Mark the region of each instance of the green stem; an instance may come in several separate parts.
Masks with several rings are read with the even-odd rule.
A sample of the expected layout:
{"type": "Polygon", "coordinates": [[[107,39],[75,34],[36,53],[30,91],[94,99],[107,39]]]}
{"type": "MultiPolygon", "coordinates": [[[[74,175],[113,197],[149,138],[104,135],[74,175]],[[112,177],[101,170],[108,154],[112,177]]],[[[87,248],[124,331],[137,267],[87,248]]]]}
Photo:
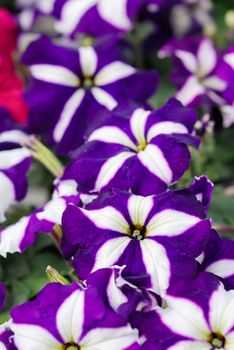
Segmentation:
{"type": "Polygon", "coordinates": [[[63,175],[64,169],[62,164],[52,151],[49,149],[38,140],[35,136],[31,136],[24,146],[28,148],[30,150],[31,154],[34,158],[40,162],[56,177],[60,177],[63,175]]]}

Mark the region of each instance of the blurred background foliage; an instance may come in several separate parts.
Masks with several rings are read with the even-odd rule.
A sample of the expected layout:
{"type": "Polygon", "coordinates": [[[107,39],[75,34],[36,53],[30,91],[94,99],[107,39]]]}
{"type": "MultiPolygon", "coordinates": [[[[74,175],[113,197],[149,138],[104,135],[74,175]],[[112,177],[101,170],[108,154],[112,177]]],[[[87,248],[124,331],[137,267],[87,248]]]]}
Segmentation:
{"type": "MultiPolygon", "coordinates": [[[[199,151],[192,151],[193,155],[193,159],[191,168],[181,181],[180,185],[187,185],[193,181],[193,176],[207,175],[215,184],[215,188],[209,214],[212,219],[214,225],[219,231],[222,236],[234,239],[234,127],[224,130],[218,125],[215,129],[214,133],[208,136],[202,143],[199,151]]],[[[43,234],[39,236],[36,244],[29,249],[23,254],[8,255],[7,259],[0,258],[0,280],[3,281],[7,289],[7,294],[4,309],[0,316],[0,322],[7,320],[9,316],[9,310],[15,305],[34,298],[39,291],[48,281],[45,271],[47,266],[51,265],[63,275],[71,279],[72,277],[72,270],[61,256],[52,238],[43,234]]],[[[174,94],[175,90],[169,80],[168,74],[170,70],[170,60],[162,60],[157,59],[155,52],[152,52],[152,66],[156,68],[160,73],[160,89],[150,102],[155,107],[159,107],[164,103],[174,94]]],[[[215,8],[214,13],[218,29],[216,40],[219,46],[225,47],[227,29],[224,18],[227,11],[234,8],[234,4],[233,0],[213,0],[215,8]]],[[[36,163],[30,175],[30,185],[44,188],[46,185],[48,192],[48,197],[51,192],[53,179],[49,173],[41,166],[36,163]]],[[[16,221],[22,216],[30,212],[35,208],[28,206],[22,205],[12,209],[8,216],[7,225],[16,221]]],[[[13,11],[14,5],[14,0],[0,0],[0,7],[5,7],[13,11]]]]}

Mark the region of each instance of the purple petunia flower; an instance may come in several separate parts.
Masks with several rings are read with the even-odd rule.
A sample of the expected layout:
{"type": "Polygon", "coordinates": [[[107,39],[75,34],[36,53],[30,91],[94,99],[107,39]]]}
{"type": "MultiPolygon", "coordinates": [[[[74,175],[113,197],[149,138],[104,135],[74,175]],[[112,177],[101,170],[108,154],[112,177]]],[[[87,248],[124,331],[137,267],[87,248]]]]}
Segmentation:
{"type": "Polygon", "coordinates": [[[165,191],[167,187],[176,182],[180,179],[189,166],[190,154],[185,144],[191,144],[197,146],[198,142],[196,138],[191,136],[196,118],[196,114],[192,110],[184,108],[177,100],[170,100],[167,105],[156,111],[152,112],[140,108],[136,109],[131,106],[127,108],[117,108],[111,113],[105,115],[100,122],[96,124],[88,134],[86,143],[78,151],[76,155],[76,159],[68,168],[71,173],[71,176],[75,178],[81,192],[92,192],[96,193],[102,190],[106,190],[114,187],[132,191],[133,193],[143,195],[150,195],[165,191]]]}
{"type": "Polygon", "coordinates": [[[234,296],[233,291],[226,291],[221,283],[213,276],[207,273],[203,273],[197,277],[194,281],[181,281],[173,286],[168,292],[166,299],[167,307],[153,314],[138,315],[133,324],[141,329],[141,332],[146,335],[148,341],[143,345],[142,349],[147,350],[212,350],[220,349],[225,350],[232,350],[234,345],[234,296]]]}
{"type": "Polygon", "coordinates": [[[1,325],[0,326],[0,349],[3,350],[17,350],[12,342],[12,337],[13,333],[9,330],[9,323],[7,322],[1,325]]]}
{"type": "Polygon", "coordinates": [[[201,203],[207,215],[209,209],[212,196],[213,188],[214,190],[214,185],[207,177],[203,175],[204,176],[196,177],[194,178],[194,182],[190,185],[188,189],[192,192],[201,203]]]}
{"type": "Polygon", "coordinates": [[[68,36],[78,33],[87,33],[96,36],[119,32],[128,32],[132,29],[135,18],[144,0],[120,0],[116,1],[102,0],[88,0],[84,1],[74,0],[58,0],[55,4],[54,14],[58,19],[55,25],[57,31],[68,36]]]}
{"type": "Polygon", "coordinates": [[[187,106],[196,106],[205,101],[213,101],[216,95],[222,93],[227,88],[227,81],[221,78],[217,72],[219,61],[219,55],[212,41],[206,38],[202,38],[194,40],[187,39],[177,45],[172,49],[176,67],[176,71],[173,75],[173,80],[179,89],[175,97],[187,106]]]}
{"type": "Polygon", "coordinates": [[[234,243],[232,240],[220,238],[215,231],[212,231],[210,239],[204,251],[200,257],[200,261],[201,267],[200,265],[201,270],[209,272],[214,274],[219,277],[224,284],[227,289],[234,289],[234,243]]]}
{"type": "Polygon", "coordinates": [[[5,228],[0,231],[0,256],[6,257],[8,253],[22,252],[34,243],[36,238],[36,234],[41,233],[50,233],[55,225],[61,225],[62,214],[69,203],[76,205],[80,203],[80,196],[78,195],[76,182],[72,179],[59,180],[59,179],[55,181],[55,188],[51,200],[46,203],[42,208],[37,209],[27,216],[23,217],[16,223],[5,228]]]}
{"type": "Polygon", "coordinates": [[[28,64],[32,77],[31,85],[27,94],[30,111],[29,123],[33,131],[45,134],[51,143],[57,144],[59,151],[63,154],[78,147],[83,141],[83,133],[88,124],[94,120],[99,110],[112,110],[122,98],[132,98],[137,101],[144,102],[154,93],[157,83],[157,72],[141,72],[120,60],[116,52],[111,45],[96,49],[92,47],[83,47],[78,50],[70,47],[60,46],[46,38],[42,38],[30,45],[24,56],[23,62],[28,64]]]}
{"type": "Polygon", "coordinates": [[[73,264],[80,279],[86,279],[89,273],[115,264],[126,265],[124,275],[133,283],[153,289],[161,296],[168,287],[170,282],[177,278],[190,276],[196,273],[196,263],[194,259],[203,251],[209,236],[210,226],[210,221],[206,220],[201,205],[191,193],[185,190],[168,192],[155,196],[144,197],[132,195],[126,192],[116,190],[109,193],[104,193],[95,201],[87,205],[85,210],[71,205],[65,210],[62,221],[63,233],[62,249],[66,258],[72,258],[73,264]]]}
{"type": "Polygon", "coordinates": [[[37,297],[34,301],[26,303],[13,309],[12,314],[12,321],[11,328],[14,333],[14,341],[18,350],[40,350],[57,349],[76,350],[81,349],[88,350],[107,350],[111,349],[120,350],[135,350],[140,349],[138,330],[132,328],[128,322],[123,311],[116,312],[116,308],[127,303],[127,298],[115,282],[111,269],[102,270],[91,276],[87,282],[88,286],[87,288],[80,286],[75,282],[68,286],[64,286],[57,283],[47,285],[37,297]]]}
{"type": "Polygon", "coordinates": [[[30,167],[31,163],[31,156],[29,151],[25,148],[20,146],[25,142],[28,137],[22,130],[5,127],[7,128],[0,130],[0,195],[1,199],[0,208],[0,222],[3,222],[5,219],[5,213],[11,205],[21,200],[25,197],[27,190],[27,173],[30,167]]]}

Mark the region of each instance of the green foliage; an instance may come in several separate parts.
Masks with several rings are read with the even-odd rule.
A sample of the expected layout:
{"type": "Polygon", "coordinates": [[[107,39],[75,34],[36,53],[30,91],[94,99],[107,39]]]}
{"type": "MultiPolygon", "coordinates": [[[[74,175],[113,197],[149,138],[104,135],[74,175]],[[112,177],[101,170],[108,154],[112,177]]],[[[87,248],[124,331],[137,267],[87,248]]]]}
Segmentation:
{"type": "Polygon", "coordinates": [[[4,282],[7,292],[4,308],[0,315],[0,323],[5,322],[9,317],[9,313],[13,306],[34,298],[43,287],[49,282],[45,271],[48,265],[52,266],[64,276],[71,280],[72,270],[66,263],[55,246],[53,241],[49,235],[40,235],[37,240],[36,244],[28,249],[24,254],[18,254],[8,255],[7,259],[0,258],[0,280],[4,282]]]}

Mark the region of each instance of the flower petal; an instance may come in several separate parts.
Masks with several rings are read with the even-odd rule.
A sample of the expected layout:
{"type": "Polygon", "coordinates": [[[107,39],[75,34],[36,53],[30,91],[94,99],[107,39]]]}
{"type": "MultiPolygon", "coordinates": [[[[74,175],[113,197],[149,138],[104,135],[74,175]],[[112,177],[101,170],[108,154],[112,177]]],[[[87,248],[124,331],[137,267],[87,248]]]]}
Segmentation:
{"type": "Polygon", "coordinates": [[[162,134],[166,135],[175,134],[188,134],[189,132],[187,128],[183,124],[174,122],[166,121],[168,122],[161,122],[153,125],[149,130],[147,134],[147,141],[149,142],[155,137],[162,134]]]}
{"type": "Polygon", "coordinates": [[[115,1],[103,0],[98,2],[98,10],[102,18],[113,26],[126,31],[130,30],[132,26],[132,24],[127,14],[127,8],[128,8],[127,4],[128,0],[121,0],[115,1]]]}
{"type": "Polygon", "coordinates": [[[157,146],[152,144],[148,144],[144,151],[140,152],[139,152],[137,156],[140,161],[148,170],[159,178],[164,182],[169,185],[172,181],[173,175],[168,163],[162,152],[157,146]]]}
{"type": "Polygon", "coordinates": [[[203,39],[199,47],[198,52],[199,72],[202,76],[205,76],[212,72],[215,67],[217,63],[217,55],[212,41],[208,39],[203,39]]]}
{"type": "Polygon", "coordinates": [[[168,306],[169,307],[161,312],[161,318],[164,324],[172,331],[182,336],[190,338],[196,340],[206,340],[210,332],[209,327],[205,319],[202,309],[197,305],[191,301],[187,299],[180,298],[168,296],[166,299],[168,306]]]}
{"type": "Polygon", "coordinates": [[[219,288],[212,294],[209,305],[210,309],[209,316],[210,325],[213,332],[219,332],[225,336],[234,326],[234,299],[232,291],[227,292],[221,284],[220,284],[219,288]]]}
{"type": "Polygon", "coordinates": [[[99,172],[95,185],[94,191],[98,191],[100,190],[110,182],[114,177],[120,168],[122,167],[126,160],[134,156],[134,153],[130,152],[121,152],[115,156],[108,159],[102,166],[99,172]]]}
{"type": "Polygon", "coordinates": [[[152,197],[145,197],[133,195],[129,197],[128,204],[128,208],[129,214],[133,224],[138,225],[136,224],[144,225],[149,214],[154,204],[152,197]]]}
{"type": "Polygon", "coordinates": [[[84,314],[84,292],[80,290],[76,290],[67,298],[59,308],[57,312],[56,319],[56,324],[57,328],[65,343],[71,342],[71,340],[75,342],[79,341],[83,330],[84,314]]]}
{"type": "Polygon", "coordinates": [[[124,327],[114,328],[97,328],[90,331],[84,337],[81,342],[81,347],[88,350],[95,350],[99,349],[104,350],[108,350],[112,349],[117,350],[121,350],[126,349],[138,341],[138,332],[136,329],[132,329],[128,324],[124,327]]]}
{"type": "Polygon", "coordinates": [[[72,87],[78,87],[80,83],[79,77],[71,71],[63,66],[59,66],[47,64],[35,64],[30,67],[30,71],[33,77],[36,79],[49,83],[55,84],[72,87]]]}
{"type": "Polygon", "coordinates": [[[102,229],[106,230],[110,230],[121,233],[127,234],[127,232],[129,225],[128,223],[120,211],[111,206],[107,206],[103,208],[95,210],[88,210],[80,208],[79,210],[89,219],[93,222],[94,225],[102,229]]]}
{"type": "Polygon", "coordinates": [[[205,270],[214,274],[222,278],[227,278],[232,276],[233,274],[234,276],[234,259],[221,259],[219,260],[214,262],[207,266],[205,270]]]}
{"type": "Polygon", "coordinates": [[[168,288],[170,276],[170,265],[165,248],[160,244],[150,239],[146,238],[140,242],[144,264],[147,271],[151,277],[152,288],[160,295],[162,295],[164,291],[168,288]]]}
{"type": "Polygon", "coordinates": [[[100,141],[108,143],[115,143],[131,148],[135,150],[137,149],[136,146],[129,137],[126,133],[119,128],[114,126],[105,126],[98,129],[94,130],[91,134],[88,139],[88,142],[95,141],[100,141]]]}
{"type": "Polygon", "coordinates": [[[168,350],[209,350],[211,349],[211,345],[207,342],[196,341],[192,341],[188,340],[189,341],[182,341],[178,342],[174,345],[167,349],[168,350]]]}
{"type": "Polygon", "coordinates": [[[146,142],[145,132],[145,128],[148,117],[150,113],[150,111],[146,111],[146,110],[140,108],[136,110],[135,110],[130,120],[130,124],[131,130],[136,139],[139,144],[146,142]]]}
{"type": "Polygon", "coordinates": [[[91,272],[93,272],[101,268],[109,267],[115,265],[126,248],[130,242],[130,241],[129,237],[118,237],[120,238],[115,238],[107,241],[98,251],[96,256],[95,263],[93,267],[91,272]]]}
{"type": "Polygon", "coordinates": [[[175,210],[167,209],[158,213],[152,217],[147,226],[147,236],[151,237],[158,236],[177,236],[192,228],[194,226],[202,220],[195,216],[182,212],[175,210]]]}
{"type": "Polygon", "coordinates": [[[97,55],[94,49],[90,46],[91,47],[81,47],[79,50],[80,59],[81,69],[84,76],[85,77],[92,77],[96,71],[97,67],[98,59],[97,55]]]}
{"type": "Polygon", "coordinates": [[[110,110],[112,110],[117,106],[117,102],[108,92],[103,89],[97,87],[93,87],[91,90],[91,92],[93,96],[99,104],[100,104],[110,110]]]}
{"type": "Polygon", "coordinates": [[[102,86],[113,83],[119,80],[130,76],[135,73],[136,69],[129,65],[119,61],[115,61],[107,65],[100,70],[97,74],[94,81],[96,86],[102,86]]]}
{"type": "Polygon", "coordinates": [[[56,142],[60,142],[63,137],[73,118],[75,113],[81,104],[83,100],[85,95],[85,91],[82,89],[77,89],[79,90],[75,91],[68,101],[66,103],[62,111],[59,119],[54,129],[53,134],[54,139],[56,142]]]}
{"type": "Polygon", "coordinates": [[[45,329],[39,326],[23,324],[18,324],[15,323],[11,324],[11,328],[14,333],[14,341],[17,347],[17,349],[22,350],[57,350],[62,344],[55,338],[45,329]]]}
{"type": "Polygon", "coordinates": [[[205,91],[204,87],[200,84],[197,78],[193,76],[192,76],[188,78],[182,87],[177,93],[176,96],[176,98],[180,101],[186,106],[193,102],[198,96],[202,95],[205,91]]]}
{"type": "Polygon", "coordinates": [[[176,50],[175,52],[175,56],[181,60],[184,66],[189,72],[194,73],[197,71],[198,67],[197,59],[196,58],[192,53],[184,50],[176,50]]]}

